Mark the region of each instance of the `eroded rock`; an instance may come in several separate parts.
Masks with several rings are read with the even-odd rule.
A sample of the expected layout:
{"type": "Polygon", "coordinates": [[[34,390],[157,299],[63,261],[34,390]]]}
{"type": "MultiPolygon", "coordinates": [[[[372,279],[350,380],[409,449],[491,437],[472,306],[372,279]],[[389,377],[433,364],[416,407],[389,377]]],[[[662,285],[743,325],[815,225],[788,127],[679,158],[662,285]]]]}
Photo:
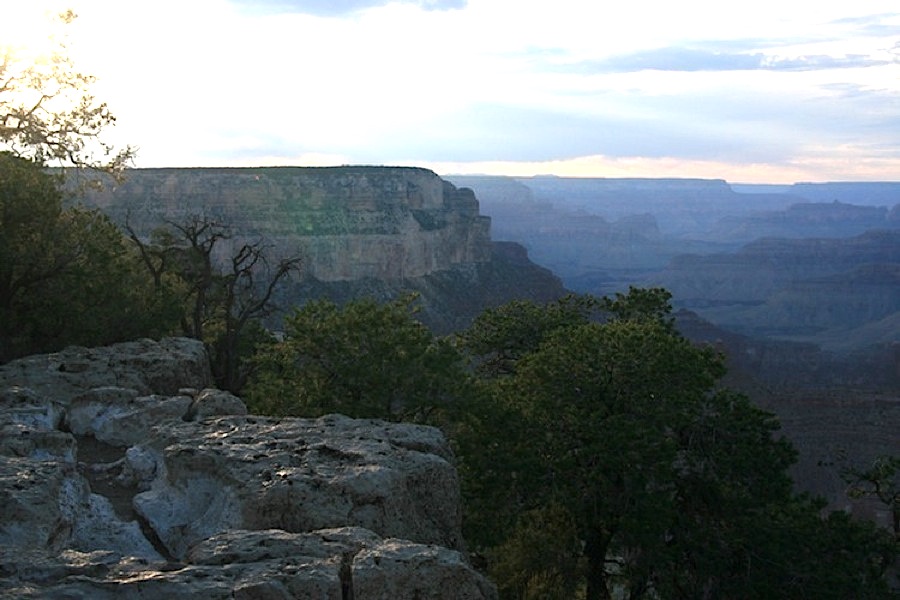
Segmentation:
{"type": "Polygon", "coordinates": [[[200,389],[208,387],[212,381],[208,357],[201,341],[185,338],[167,338],[160,341],[145,339],[97,348],[70,347],[56,353],[26,357],[0,366],[0,391],[12,387],[28,388],[43,400],[53,400],[65,406],[81,394],[93,389],[110,386],[135,390],[138,395],[176,395],[179,389],[186,387],[200,389]]]}
{"type": "Polygon", "coordinates": [[[351,419],[336,414],[313,420],[232,416],[156,428],[157,438],[148,443],[159,451],[163,469],[149,490],[135,497],[135,507],[151,523],[173,555],[181,557],[194,542],[231,527],[254,529],[279,528],[292,533],[351,525],[368,528],[382,535],[457,548],[462,548],[458,482],[447,445],[439,431],[429,427],[351,419]]]}
{"type": "Polygon", "coordinates": [[[45,357],[31,357],[0,367],[0,596],[22,598],[335,598],[494,598],[494,588],[468,564],[463,553],[458,484],[448,444],[439,430],[422,426],[350,419],[336,414],[317,419],[279,419],[249,416],[240,398],[209,387],[192,341],[145,341],[103,349],[71,349],[45,357]],[[128,355],[149,349],[151,357],[128,355]]]}

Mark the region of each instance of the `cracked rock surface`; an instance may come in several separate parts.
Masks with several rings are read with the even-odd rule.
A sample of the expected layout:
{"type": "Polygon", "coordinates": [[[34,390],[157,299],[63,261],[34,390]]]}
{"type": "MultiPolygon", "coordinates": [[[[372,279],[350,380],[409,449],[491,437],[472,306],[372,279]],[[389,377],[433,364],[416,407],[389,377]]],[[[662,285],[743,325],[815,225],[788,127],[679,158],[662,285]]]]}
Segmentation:
{"type": "Polygon", "coordinates": [[[239,398],[211,387],[204,346],[189,339],[147,340],[95,349],[70,348],[53,355],[30,357],[0,366],[0,596],[23,598],[332,598],[342,600],[368,598],[495,598],[497,592],[466,560],[462,541],[458,483],[449,448],[441,432],[430,427],[351,419],[336,414],[316,419],[279,419],[250,416],[239,398]]]}

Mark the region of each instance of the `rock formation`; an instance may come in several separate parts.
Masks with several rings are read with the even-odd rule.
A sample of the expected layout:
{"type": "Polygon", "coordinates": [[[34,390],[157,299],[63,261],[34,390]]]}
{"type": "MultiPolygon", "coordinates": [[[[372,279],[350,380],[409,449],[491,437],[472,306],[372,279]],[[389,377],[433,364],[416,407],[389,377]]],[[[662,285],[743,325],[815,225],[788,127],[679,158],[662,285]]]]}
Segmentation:
{"type": "Polygon", "coordinates": [[[900,224],[890,219],[890,212],[886,206],[865,206],[848,204],[835,201],[827,203],[804,203],[791,205],[786,210],[772,211],[762,211],[747,215],[723,218],[706,235],[706,239],[717,240],[750,241],[762,238],[843,238],[857,236],[870,230],[883,229],[896,229],[900,224]]]}
{"type": "Polygon", "coordinates": [[[784,434],[798,451],[798,461],[791,469],[796,490],[826,499],[830,510],[843,510],[891,529],[891,516],[887,506],[872,498],[852,499],[847,496],[847,483],[842,478],[842,470],[849,468],[866,469],[878,455],[900,455],[900,438],[896,433],[900,424],[900,344],[893,344],[848,356],[840,356],[822,350],[814,344],[751,338],[719,328],[686,309],[675,313],[677,329],[688,338],[702,344],[708,344],[724,354],[729,370],[722,382],[726,387],[743,391],[759,406],[777,415],[784,434]]]}
{"type": "MultiPolygon", "coordinates": [[[[89,204],[100,207],[119,223],[128,218],[140,233],[148,234],[165,219],[179,222],[187,217],[201,215],[233,226],[237,239],[261,237],[274,246],[277,254],[304,254],[307,274],[321,281],[352,281],[366,278],[393,279],[419,277],[459,265],[490,261],[490,219],[480,215],[473,191],[456,188],[425,169],[392,167],[280,168],[247,169],[142,169],[129,171],[123,184],[93,191],[86,197],[89,204]]],[[[230,257],[230,247],[223,243],[222,254],[230,257]]]]}
{"type": "Polygon", "coordinates": [[[250,417],[240,399],[211,387],[206,354],[201,343],[183,338],[155,342],[144,340],[96,349],[70,348],[55,354],[23,358],[0,368],[0,596],[23,598],[377,598],[494,598],[494,588],[467,563],[463,549],[458,483],[448,444],[438,430],[423,426],[354,420],[335,414],[315,420],[250,417]]]}
{"type": "Polygon", "coordinates": [[[350,166],[327,168],[276,167],[267,168],[137,169],[129,171],[123,184],[110,183],[73,200],[101,208],[118,224],[127,220],[142,237],[167,221],[181,223],[192,217],[202,216],[230,226],[235,236],[218,244],[216,256],[225,262],[239,243],[262,240],[273,257],[302,256],[304,273],[286,284],[277,300],[286,309],[308,298],[326,296],[338,301],[363,294],[389,298],[408,291],[420,291],[424,303],[423,320],[440,332],[465,325],[488,305],[471,300],[500,298],[500,302],[523,298],[552,300],[566,293],[557,277],[531,263],[511,265],[504,261],[504,253],[496,253],[490,238],[490,218],[479,214],[479,203],[471,189],[458,188],[428,170],[419,168],[350,166]],[[530,283],[512,290],[496,285],[493,276],[502,271],[530,283]]]}
{"type": "Polygon", "coordinates": [[[847,352],[896,341],[898,331],[893,324],[900,310],[900,229],[871,231],[853,238],[763,239],[747,245],[734,254],[686,255],[674,259],[664,271],[647,278],[648,282],[669,288],[681,306],[690,308],[721,327],[754,336],[769,336],[812,342],[834,351],[847,352]]]}

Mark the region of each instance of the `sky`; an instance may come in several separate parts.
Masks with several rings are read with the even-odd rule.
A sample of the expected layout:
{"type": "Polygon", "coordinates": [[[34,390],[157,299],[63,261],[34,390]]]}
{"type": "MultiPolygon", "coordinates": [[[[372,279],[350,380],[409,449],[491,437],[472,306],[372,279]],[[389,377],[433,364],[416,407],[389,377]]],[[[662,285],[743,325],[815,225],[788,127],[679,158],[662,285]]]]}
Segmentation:
{"type": "Polygon", "coordinates": [[[45,12],[73,8],[79,18],[67,28],[68,48],[78,68],[97,77],[93,90],[118,118],[107,140],[138,147],[136,167],[246,166],[371,164],[423,166],[442,174],[554,175],[605,177],[698,177],[750,183],[900,180],[900,4],[895,0],[820,1],[624,0],[164,0],[124,2],[120,0],[5,0],[0,38],[27,43],[47,38],[45,12]]]}

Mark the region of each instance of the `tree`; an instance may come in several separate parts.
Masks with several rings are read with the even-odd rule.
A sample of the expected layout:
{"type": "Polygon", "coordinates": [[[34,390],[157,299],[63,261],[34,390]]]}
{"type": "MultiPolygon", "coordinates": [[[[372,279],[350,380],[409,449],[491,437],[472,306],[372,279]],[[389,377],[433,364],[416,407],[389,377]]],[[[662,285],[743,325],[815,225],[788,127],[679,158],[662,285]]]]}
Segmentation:
{"type": "Polygon", "coordinates": [[[522,513],[508,539],[491,552],[492,557],[490,575],[497,584],[502,596],[518,598],[525,600],[569,600],[577,596],[583,577],[582,547],[576,524],[569,513],[556,503],[522,513]]]}
{"type": "Polygon", "coordinates": [[[600,308],[608,314],[610,319],[628,321],[650,321],[663,326],[671,332],[674,325],[674,320],[671,316],[672,307],[670,301],[672,297],[671,293],[663,288],[639,288],[630,285],[627,294],[616,292],[612,298],[604,297],[595,302],[600,308]]]}
{"type": "Polygon", "coordinates": [[[599,319],[557,319],[559,304],[547,305],[547,314],[527,321],[560,326],[536,327],[522,344],[523,325],[512,311],[493,311],[505,319],[476,320],[474,327],[492,326],[485,332],[468,332],[462,339],[493,340],[497,350],[482,346],[478,365],[518,347],[512,367],[482,382],[484,408],[463,428],[459,446],[466,504],[476,514],[466,517],[466,525],[494,531],[467,531],[476,544],[494,541],[495,573],[515,574],[500,589],[521,590],[521,583],[563,571],[567,565],[536,564],[519,550],[524,532],[533,532],[534,513],[556,505],[570,518],[580,543],[585,598],[670,598],[865,597],[884,592],[884,581],[879,576],[891,555],[879,533],[838,517],[820,518],[818,504],[793,496],[787,470],[796,455],[788,443],[773,436],[779,425],[773,416],[751,405],[745,396],[715,387],[724,370],[723,358],[710,349],[694,346],[675,331],[669,316],[668,293],[663,290],[632,290],[627,294],[590,303],[606,312],[599,319]],[[509,556],[497,558],[498,548],[528,563],[511,569],[509,556]],[[499,505],[519,517],[490,519],[499,505]],[[817,545],[818,559],[805,545],[808,539],[817,545]]]}
{"type": "Polygon", "coordinates": [[[137,255],[114,224],[100,212],[79,207],[64,208],[56,179],[46,173],[40,164],[8,153],[0,153],[0,361],[30,353],[55,351],[69,344],[98,345],[144,336],[153,336],[169,332],[176,314],[172,297],[155,292],[140,266],[137,255]]]}
{"type": "Polygon", "coordinates": [[[302,258],[294,257],[281,260],[273,267],[269,262],[263,241],[241,241],[232,255],[225,260],[223,267],[216,263],[221,243],[235,239],[229,226],[203,216],[195,215],[180,223],[171,221],[154,231],[149,241],[144,241],[130,224],[126,223],[128,234],[139,250],[142,262],[158,288],[175,279],[181,294],[184,308],[181,319],[182,334],[205,342],[211,357],[213,375],[219,387],[238,394],[246,384],[253,363],[246,359],[255,351],[255,343],[264,341],[268,336],[258,321],[274,311],[273,294],[281,281],[300,266],[302,258]]]}
{"type": "MultiPolygon", "coordinates": [[[[106,105],[97,101],[88,91],[94,79],[77,71],[68,56],[65,42],[52,38],[54,49],[43,55],[27,53],[26,49],[0,45],[0,220],[0,361],[28,353],[56,350],[67,344],[100,344],[168,332],[172,306],[169,297],[152,292],[142,271],[136,270],[136,256],[115,226],[100,212],[76,206],[64,209],[59,188],[62,180],[48,176],[44,170],[46,163],[119,171],[132,157],[135,149],[128,147],[118,152],[100,139],[101,132],[116,121],[106,105]]],[[[64,28],[76,18],[71,11],[59,15],[58,23],[64,28]]]]}
{"type": "Polygon", "coordinates": [[[257,358],[260,367],[248,391],[249,404],[255,409],[267,414],[315,416],[336,412],[359,418],[406,419],[424,419],[434,408],[444,406],[457,397],[459,388],[465,381],[462,358],[447,340],[435,338],[427,328],[413,318],[414,295],[384,304],[365,298],[352,301],[341,307],[328,300],[312,301],[297,309],[285,321],[285,340],[265,349],[257,358]]]}
{"type": "Polygon", "coordinates": [[[900,456],[882,455],[876,458],[868,468],[864,469],[848,467],[843,470],[842,475],[848,484],[847,493],[852,498],[873,497],[883,504],[890,512],[893,532],[896,539],[900,544],[900,456]]]}
{"type": "Polygon", "coordinates": [[[459,335],[460,344],[472,359],[477,373],[487,379],[513,374],[518,361],[529,353],[536,351],[546,336],[558,330],[582,324],[596,316],[601,302],[590,295],[570,295],[560,300],[541,305],[529,300],[515,300],[495,308],[490,308],[478,315],[471,326],[459,335]]]}
{"type": "Polygon", "coordinates": [[[677,432],[691,424],[696,401],[708,390],[722,366],[711,353],[695,348],[654,322],[619,321],[606,324],[590,323],[549,336],[540,349],[522,359],[509,399],[517,404],[536,430],[545,434],[534,441],[541,459],[544,488],[574,515],[585,544],[588,598],[605,598],[626,576],[633,592],[649,584],[644,556],[663,539],[673,519],[677,489],[675,482],[679,448],[677,432]]]}
{"type": "MultiPolygon", "coordinates": [[[[89,91],[95,77],[79,72],[69,57],[65,40],[59,41],[52,38],[55,43],[55,48],[45,55],[28,55],[24,49],[0,46],[0,148],[4,147],[16,155],[44,164],[55,162],[65,166],[99,168],[115,172],[125,167],[134,157],[135,149],[130,147],[118,150],[102,140],[101,131],[115,124],[115,118],[106,104],[98,101],[89,91]]],[[[57,22],[64,27],[77,17],[71,10],[58,15],[57,22]]]]}

